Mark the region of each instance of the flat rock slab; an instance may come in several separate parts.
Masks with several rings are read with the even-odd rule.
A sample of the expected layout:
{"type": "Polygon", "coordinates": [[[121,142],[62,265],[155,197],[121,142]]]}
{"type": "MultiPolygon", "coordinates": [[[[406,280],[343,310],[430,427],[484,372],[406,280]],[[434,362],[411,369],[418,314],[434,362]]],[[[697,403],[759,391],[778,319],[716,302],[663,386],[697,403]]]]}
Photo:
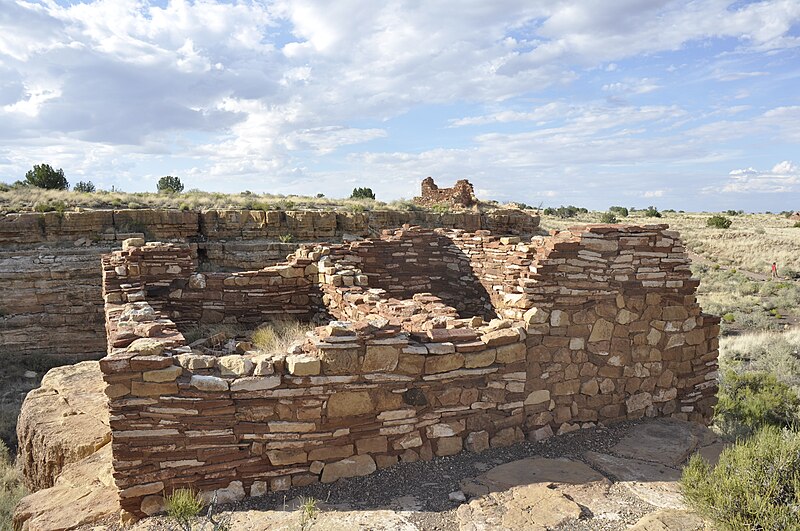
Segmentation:
{"type": "Polygon", "coordinates": [[[583,455],[586,460],[604,473],[613,476],[619,483],[624,485],[636,496],[642,500],[654,506],[664,508],[681,509],[685,508],[678,481],[681,475],[679,470],[661,464],[613,456],[589,451],[583,455]]]}
{"type": "Polygon", "coordinates": [[[683,463],[693,453],[701,447],[706,446],[716,441],[716,435],[709,429],[698,424],[679,420],[666,418],[652,421],[638,426],[611,448],[613,454],[633,459],[658,463],[672,467],[676,467],[683,463]]]}
{"type": "Polygon", "coordinates": [[[15,509],[14,518],[14,527],[30,531],[52,531],[69,529],[94,522],[106,516],[119,514],[120,509],[116,489],[113,482],[111,467],[111,445],[107,445],[100,450],[79,462],[66,465],[52,487],[38,491],[23,498],[15,509]]]}
{"type": "Polygon", "coordinates": [[[635,525],[629,528],[629,531],[704,531],[712,529],[698,514],[685,511],[670,509],[664,509],[659,511],[649,514],[640,519],[635,525]]]}
{"type": "MultiPolygon", "coordinates": [[[[383,531],[422,531],[401,514],[388,510],[330,510],[322,508],[315,516],[311,525],[307,524],[307,528],[316,531],[366,530],[383,531]]],[[[301,529],[302,517],[302,511],[298,509],[293,511],[264,511],[252,510],[234,513],[231,522],[231,529],[246,529],[250,531],[296,531],[301,529]]]]}
{"type": "Polygon", "coordinates": [[[515,487],[507,491],[494,493],[474,499],[467,504],[461,505],[456,512],[460,531],[514,531],[518,530],[543,531],[579,518],[582,512],[581,507],[558,490],[549,488],[546,484],[535,484],[515,487]]]}

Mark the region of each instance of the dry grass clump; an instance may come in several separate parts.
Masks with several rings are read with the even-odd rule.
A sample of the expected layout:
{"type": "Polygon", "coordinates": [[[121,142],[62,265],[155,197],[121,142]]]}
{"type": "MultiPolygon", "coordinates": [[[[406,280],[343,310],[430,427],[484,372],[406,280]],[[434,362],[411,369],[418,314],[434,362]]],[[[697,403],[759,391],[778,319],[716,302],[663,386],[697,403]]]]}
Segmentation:
{"type": "Polygon", "coordinates": [[[9,530],[13,529],[12,519],[14,510],[19,500],[27,494],[27,491],[23,484],[22,475],[18,467],[16,467],[5,443],[0,440],[0,529],[5,530],[9,530]]]}
{"type": "Polygon", "coordinates": [[[285,353],[290,346],[296,341],[305,338],[307,332],[312,330],[313,326],[309,323],[283,318],[285,319],[278,319],[265,323],[260,326],[253,332],[251,340],[256,348],[267,353],[285,353]]]}
{"type": "Polygon", "coordinates": [[[781,381],[791,386],[795,392],[800,393],[800,329],[791,329],[784,332],[767,332],[743,334],[738,336],[729,336],[720,338],[720,352],[719,361],[722,370],[735,369],[742,371],[753,371],[766,372],[774,375],[781,381]]]}

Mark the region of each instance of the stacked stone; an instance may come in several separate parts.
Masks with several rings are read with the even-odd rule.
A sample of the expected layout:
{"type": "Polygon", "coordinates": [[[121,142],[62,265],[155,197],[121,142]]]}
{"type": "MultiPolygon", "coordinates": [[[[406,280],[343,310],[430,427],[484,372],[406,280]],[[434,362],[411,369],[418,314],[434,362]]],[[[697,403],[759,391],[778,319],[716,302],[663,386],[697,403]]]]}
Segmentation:
{"type": "Polygon", "coordinates": [[[413,198],[416,204],[428,206],[441,205],[448,205],[460,208],[469,208],[477,205],[478,201],[474,193],[473,185],[466,179],[458,180],[452,188],[439,188],[435,183],[432,177],[428,177],[421,182],[421,196],[413,198]]]}
{"type": "Polygon", "coordinates": [[[676,233],[666,230],[666,225],[637,226],[600,225],[574,228],[549,238],[535,239],[537,260],[521,283],[533,307],[524,315],[528,324],[528,385],[533,397],[526,404],[529,428],[545,436],[557,428],[563,432],[589,423],[641,416],[668,415],[702,421],[710,419],[715,394],[719,319],[702,314],[694,296],[697,281],[690,278],[689,261],[676,233]]]}

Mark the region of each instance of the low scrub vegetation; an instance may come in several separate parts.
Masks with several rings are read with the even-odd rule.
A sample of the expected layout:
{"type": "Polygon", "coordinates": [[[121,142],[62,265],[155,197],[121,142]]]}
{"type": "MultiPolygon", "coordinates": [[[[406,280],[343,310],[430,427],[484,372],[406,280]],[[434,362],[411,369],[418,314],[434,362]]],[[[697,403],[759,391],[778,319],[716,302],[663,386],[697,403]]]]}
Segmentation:
{"type": "Polygon", "coordinates": [[[614,224],[618,223],[618,219],[617,218],[613,212],[609,211],[602,214],[600,218],[600,222],[603,223],[614,224]]]}
{"type": "Polygon", "coordinates": [[[8,448],[1,440],[0,442],[0,529],[5,530],[9,530],[13,529],[12,520],[14,509],[21,498],[28,494],[22,482],[22,476],[19,470],[14,463],[8,448]]]}
{"type": "Polygon", "coordinates": [[[721,376],[718,397],[719,401],[715,410],[715,425],[724,435],[731,439],[747,436],[765,426],[775,426],[785,428],[795,426],[800,420],[800,399],[790,386],[778,380],[774,375],[763,372],[748,372],[738,373],[729,369],[721,376]]]}
{"type": "Polygon", "coordinates": [[[797,530],[800,512],[800,433],[772,426],[763,428],[752,437],[741,441],[723,451],[717,465],[713,467],[699,455],[694,455],[684,469],[681,482],[685,498],[693,508],[711,520],[720,530],[797,530]]]}
{"type": "Polygon", "coordinates": [[[719,215],[715,215],[709,218],[708,218],[706,223],[708,227],[720,229],[727,229],[732,225],[732,220],[727,217],[719,215]]]}

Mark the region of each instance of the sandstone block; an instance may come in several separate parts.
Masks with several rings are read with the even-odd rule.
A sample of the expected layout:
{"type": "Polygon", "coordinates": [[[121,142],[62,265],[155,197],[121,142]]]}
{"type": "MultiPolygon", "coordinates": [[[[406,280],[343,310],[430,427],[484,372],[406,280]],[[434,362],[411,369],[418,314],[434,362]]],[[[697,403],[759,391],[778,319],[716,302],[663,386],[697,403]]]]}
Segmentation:
{"type": "Polygon", "coordinates": [[[523,317],[527,324],[543,324],[549,321],[549,313],[541,308],[534,307],[526,311],[523,317]]]}
{"type": "Polygon", "coordinates": [[[461,451],[463,442],[461,436],[452,436],[450,437],[444,437],[440,438],[435,441],[435,455],[440,456],[448,456],[457,454],[461,451]]]}
{"type": "Polygon", "coordinates": [[[281,385],[281,376],[254,376],[252,377],[248,377],[238,378],[233,381],[230,386],[230,391],[259,391],[272,389],[281,385]]]}
{"type": "Polygon", "coordinates": [[[594,396],[598,394],[599,390],[599,385],[596,379],[593,379],[588,381],[581,384],[580,392],[585,395],[594,396]]]}
{"type": "Polygon", "coordinates": [[[216,503],[221,504],[225,504],[237,502],[243,500],[245,496],[245,492],[241,481],[232,481],[226,488],[218,489],[214,491],[206,491],[200,493],[200,498],[204,504],[210,504],[216,496],[216,503]]]}
{"type": "Polygon", "coordinates": [[[451,354],[447,354],[434,356],[428,356],[425,360],[425,373],[428,374],[447,372],[463,367],[465,359],[464,355],[460,353],[455,353],[451,354]]]}
{"type": "Polygon", "coordinates": [[[517,442],[524,440],[524,436],[520,428],[516,427],[509,427],[498,431],[492,438],[491,436],[490,444],[492,448],[509,446],[517,442]]]}
{"type": "Polygon", "coordinates": [[[138,485],[121,490],[119,494],[121,498],[126,498],[141,497],[153,494],[158,494],[164,490],[164,486],[163,482],[160,481],[138,485]]]}
{"type": "Polygon", "coordinates": [[[173,381],[179,377],[182,373],[182,368],[178,366],[173,366],[163,369],[143,372],[143,380],[146,382],[155,382],[160,383],[173,381]]]}
{"type": "Polygon", "coordinates": [[[247,376],[251,374],[254,368],[254,364],[251,360],[240,355],[230,355],[218,358],[217,363],[221,376],[225,377],[238,376],[247,376]]]}
{"type": "Polygon", "coordinates": [[[607,341],[612,339],[614,324],[604,319],[598,319],[592,326],[592,330],[589,339],[590,343],[602,341],[607,341]]]}
{"type": "Polygon", "coordinates": [[[315,376],[320,374],[321,366],[320,360],[312,356],[299,354],[301,355],[290,355],[285,359],[289,373],[295,376],[315,376]]]}
{"type": "Polygon", "coordinates": [[[559,310],[553,310],[550,315],[550,325],[553,327],[563,327],[569,325],[569,315],[565,311],[559,310]]]}
{"type": "Polygon", "coordinates": [[[385,453],[388,448],[388,441],[386,436],[377,436],[364,439],[360,439],[356,441],[356,447],[359,454],[368,453],[385,453]]]}
{"type": "Polygon", "coordinates": [[[474,353],[465,354],[464,368],[479,368],[488,366],[495,362],[497,351],[496,349],[487,348],[487,349],[474,353]]]}
{"type": "Polygon", "coordinates": [[[131,394],[134,396],[146,397],[144,396],[159,396],[177,394],[178,390],[177,384],[173,382],[169,383],[161,383],[139,382],[135,381],[131,383],[131,394]]]}
{"type": "Polygon", "coordinates": [[[550,391],[545,389],[546,390],[539,390],[531,392],[525,400],[524,403],[526,405],[534,405],[550,401],[550,391]]]}
{"type": "Polygon", "coordinates": [[[506,345],[520,341],[520,336],[517,330],[512,328],[507,328],[490,332],[481,336],[481,340],[489,347],[496,347],[506,345]]]}
{"type": "Polygon", "coordinates": [[[307,463],[308,457],[307,453],[303,451],[287,450],[272,450],[266,452],[268,459],[273,466],[278,466],[307,463]]]}
{"type": "Polygon", "coordinates": [[[275,371],[274,363],[272,357],[267,355],[262,355],[251,358],[254,365],[253,376],[266,376],[273,375],[275,371]]]}
{"type": "Polygon", "coordinates": [[[429,439],[436,438],[452,437],[463,432],[465,428],[465,420],[461,420],[444,422],[431,425],[426,427],[426,435],[429,439]]]}
{"type": "Polygon", "coordinates": [[[345,375],[354,374],[359,372],[359,358],[360,350],[357,348],[320,348],[319,352],[321,360],[322,372],[326,375],[345,375]]]}
{"type": "Polygon", "coordinates": [[[327,413],[328,417],[342,417],[362,415],[373,412],[375,407],[372,399],[370,395],[367,391],[344,391],[334,393],[328,398],[327,407],[327,413]]]}
{"type": "Polygon", "coordinates": [[[270,479],[270,490],[273,492],[285,491],[290,489],[292,485],[292,476],[283,476],[270,479]]]}
{"type": "Polygon", "coordinates": [[[550,425],[546,425],[537,429],[532,432],[532,439],[536,441],[540,441],[548,439],[554,435],[553,431],[550,425]]]}
{"type": "Polygon", "coordinates": [[[363,372],[391,372],[398,366],[400,351],[398,347],[390,345],[367,345],[366,352],[362,366],[363,372]]]}
{"type": "Polygon", "coordinates": [[[158,356],[162,354],[166,347],[165,341],[151,338],[141,338],[135,340],[128,346],[127,350],[130,352],[137,352],[142,355],[151,356],[158,356]]]}
{"type": "Polygon", "coordinates": [[[524,360],[526,356],[527,350],[524,342],[518,342],[516,343],[497,347],[496,362],[507,364],[524,360]]]}
{"type": "Polygon", "coordinates": [[[164,498],[159,495],[150,495],[145,497],[144,498],[140,506],[141,511],[147,515],[152,516],[156,514],[166,512],[166,506],[164,498]]]}
{"type": "Polygon", "coordinates": [[[192,375],[190,382],[191,386],[201,391],[218,392],[228,391],[228,382],[221,378],[213,376],[199,375],[192,375]]]}
{"type": "Polygon", "coordinates": [[[384,469],[392,466],[398,463],[399,457],[395,455],[377,455],[374,457],[378,469],[384,469]]]}
{"type": "Polygon", "coordinates": [[[412,432],[404,435],[393,442],[393,448],[397,450],[414,448],[422,446],[423,442],[419,432],[417,430],[412,432]]]}
{"type": "Polygon", "coordinates": [[[324,461],[334,459],[341,459],[349,457],[354,454],[354,448],[352,444],[339,446],[325,446],[321,448],[317,448],[309,452],[308,457],[309,460],[318,461],[324,461]]]}
{"type": "Polygon", "coordinates": [[[376,471],[377,467],[375,461],[371,456],[364,454],[347,458],[337,462],[327,464],[323,470],[321,480],[324,483],[329,483],[345,477],[352,477],[368,475],[376,471]]]}
{"type": "Polygon", "coordinates": [[[480,431],[472,432],[465,438],[465,445],[467,450],[476,453],[481,452],[489,448],[489,435],[487,431],[483,430],[480,431]]]}
{"type": "Polygon", "coordinates": [[[646,392],[633,395],[626,400],[626,406],[628,413],[633,412],[641,410],[653,405],[652,395],[646,392]]]}
{"type": "Polygon", "coordinates": [[[254,481],[250,489],[250,497],[258,497],[266,495],[268,492],[268,485],[266,481],[254,481]]]}
{"type": "Polygon", "coordinates": [[[195,354],[180,354],[176,356],[181,366],[187,369],[192,370],[208,368],[212,368],[216,366],[217,359],[215,356],[195,354]]]}

